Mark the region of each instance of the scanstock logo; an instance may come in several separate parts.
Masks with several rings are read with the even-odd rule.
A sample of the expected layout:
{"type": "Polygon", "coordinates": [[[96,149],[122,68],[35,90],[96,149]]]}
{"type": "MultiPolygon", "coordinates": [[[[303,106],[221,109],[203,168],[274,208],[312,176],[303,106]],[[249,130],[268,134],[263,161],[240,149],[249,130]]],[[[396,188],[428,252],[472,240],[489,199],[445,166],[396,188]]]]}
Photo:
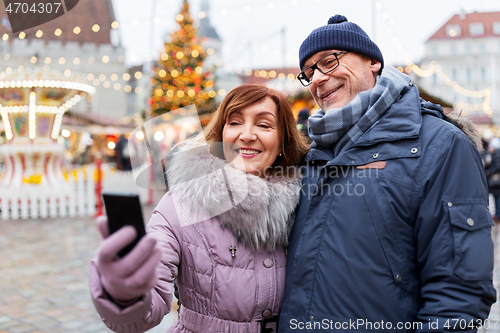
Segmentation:
{"type": "Polygon", "coordinates": [[[3,0],[12,31],[14,33],[38,26],[53,20],[65,14],[74,8],[78,4],[79,0],[3,0]]]}

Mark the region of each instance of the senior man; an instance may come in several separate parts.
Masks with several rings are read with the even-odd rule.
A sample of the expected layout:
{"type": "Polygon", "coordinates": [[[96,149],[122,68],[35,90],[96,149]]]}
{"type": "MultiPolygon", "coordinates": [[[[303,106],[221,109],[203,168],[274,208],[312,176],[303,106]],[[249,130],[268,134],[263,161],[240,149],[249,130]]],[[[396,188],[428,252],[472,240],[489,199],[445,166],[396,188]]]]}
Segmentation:
{"type": "Polygon", "coordinates": [[[288,249],[286,287],[279,325],[279,332],[339,332],[348,331],[371,332],[441,332],[461,330],[473,332],[484,323],[496,298],[496,292],[492,284],[493,244],[491,237],[492,218],[488,210],[488,197],[486,181],[480,155],[475,145],[479,140],[471,125],[460,119],[450,119],[439,106],[420,99],[418,88],[410,82],[410,78],[393,67],[384,66],[384,59],[378,47],[358,25],[350,22],[342,15],[335,15],[326,25],[316,29],[303,41],[299,52],[301,72],[297,78],[308,88],[321,110],[309,118],[309,134],[313,141],[303,167],[304,177],[302,195],[288,249]]]}

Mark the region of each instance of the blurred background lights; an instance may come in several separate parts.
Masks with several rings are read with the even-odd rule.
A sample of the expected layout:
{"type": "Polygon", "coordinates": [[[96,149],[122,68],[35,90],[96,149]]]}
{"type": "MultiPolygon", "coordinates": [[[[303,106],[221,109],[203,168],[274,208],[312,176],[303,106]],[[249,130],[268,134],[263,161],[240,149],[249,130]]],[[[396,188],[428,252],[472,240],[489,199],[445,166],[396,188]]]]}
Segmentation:
{"type": "Polygon", "coordinates": [[[159,142],[159,141],[163,140],[164,136],[164,135],[163,131],[159,131],[155,132],[154,136],[154,140],[159,142]]]}
{"type": "Polygon", "coordinates": [[[144,133],[142,131],[138,131],[136,134],[136,139],[140,141],[142,141],[144,138],[144,133]]]}

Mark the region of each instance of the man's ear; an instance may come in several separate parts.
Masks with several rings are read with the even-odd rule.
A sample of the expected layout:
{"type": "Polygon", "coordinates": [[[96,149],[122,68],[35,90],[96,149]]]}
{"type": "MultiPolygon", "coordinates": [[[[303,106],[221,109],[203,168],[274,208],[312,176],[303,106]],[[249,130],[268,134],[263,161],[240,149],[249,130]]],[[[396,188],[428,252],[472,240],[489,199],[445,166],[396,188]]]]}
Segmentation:
{"type": "Polygon", "coordinates": [[[380,62],[379,61],[372,58],[370,58],[370,63],[371,71],[376,75],[378,75],[380,71],[382,66],[380,62]]]}

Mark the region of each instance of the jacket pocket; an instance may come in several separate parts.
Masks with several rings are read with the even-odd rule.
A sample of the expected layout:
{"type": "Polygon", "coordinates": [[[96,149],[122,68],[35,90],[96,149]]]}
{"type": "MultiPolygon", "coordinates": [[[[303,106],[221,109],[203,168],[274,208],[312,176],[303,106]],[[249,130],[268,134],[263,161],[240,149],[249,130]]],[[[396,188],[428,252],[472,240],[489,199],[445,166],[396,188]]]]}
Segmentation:
{"type": "Polygon", "coordinates": [[[455,260],[454,265],[456,274],[461,278],[468,281],[491,280],[493,273],[493,242],[491,236],[491,228],[494,224],[490,213],[484,203],[480,202],[472,202],[444,202],[448,206],[453,233],[455,254],[455,260]]]}
{"type": "Polygon", "coordinates": [[[366,191],[365,197],[368,208],[377,233],[378,238],[382,246],[384,254],[387,260],[395,285],[414,295],[419,295],[419,290],[420,282],[418,278],[416,263],[413,259],[416,255],[416,244],[414,244],[414,230],[410,225],[405,222],[405,219],[394,212],[394,206],[392,210],[390,204],[391,200],[395,206],[402,207],[402,203],[396,202],[397,198],[407,198],[411,195],[409,192],[400,192],[394,193],[394,184],[381,177],[377,179],[364,183],[366,191]],[[407,195],[402,195],[399,193],[404,193],[407,195]]]}

